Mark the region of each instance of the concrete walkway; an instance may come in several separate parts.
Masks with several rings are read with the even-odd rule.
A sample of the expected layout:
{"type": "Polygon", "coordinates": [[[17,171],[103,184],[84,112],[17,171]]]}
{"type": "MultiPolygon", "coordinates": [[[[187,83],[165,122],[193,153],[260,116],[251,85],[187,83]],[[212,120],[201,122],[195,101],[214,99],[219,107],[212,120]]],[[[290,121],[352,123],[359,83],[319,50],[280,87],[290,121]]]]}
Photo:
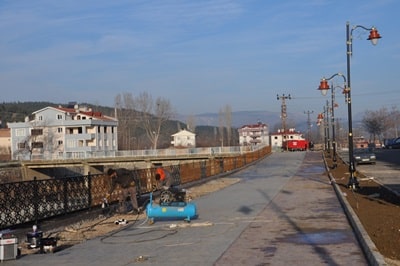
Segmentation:
{"type": "Polygon", "coordinates": [[[25,256],[13,261],[6,261],[6,265],[169,265],[367,265],[368,263],[333,188],[325,174],[325,168],[321,153],[317,152],[276,153],[249,167],[230,176],[240,178],[240,182],[224,189],[204,196],[195,201],[200,216],[189,224],[179,221],[157,221],[152,225],[148,225],[145,220],[131,222],[120,230],[55,253],[25,256]]]}

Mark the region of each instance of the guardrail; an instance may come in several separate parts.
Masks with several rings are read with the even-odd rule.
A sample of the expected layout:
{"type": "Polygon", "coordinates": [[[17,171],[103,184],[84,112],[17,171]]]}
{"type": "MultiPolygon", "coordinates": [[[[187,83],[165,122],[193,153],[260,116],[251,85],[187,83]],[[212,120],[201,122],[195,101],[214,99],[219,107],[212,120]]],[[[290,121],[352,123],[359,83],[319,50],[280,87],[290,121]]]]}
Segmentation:
{"type": "Polygon", "coordinates": [[[202,155],[218,155],[249,152],[257,150],[264,146],[259,145],[252,145],[248,146],[237,146],[215,147],[189,148],[179,148],[157,149],[135,150],[129,150],[117,151],[113,150],[109,151],[89,151],[91,150],[45,154],[42,153],[38,154],[17,154],[15,159],[20,161],[43,160],[53,160],[76,159],[104,158],[113,157],[124,157],[128,156],[135,157],[158,156],[180,156],[197,154],[202,155]]]}
{"type": "MultiPolygon", "coordinates": [[[[91,175],[62,178],[55,177],[51,179],[27,181],[0,184],[0,206],[2,206],[0,216],[0,229],[2,229],[25,223],[34,222],[56,216],[100,206],[109,187],[109,179],[103,174],[91,175]]],[[[193,162],[167,166],[166,167],[171,173],[175,184],[180,185],[202,180],[208,177],[214,176],[232,171],[243,167],[266,156],[271,153],[271,147],[267,146],[260,149],[250,152],[223,157],[211,157],[207,159],[193,162]]],[[[151,192],[156,182],[155,177],[155,168],[150,168],[146,169],[138,169],[132,170],[132,175],[136,177],[136,181],[138,193],[143,194],[151,192]]],[[[119,192],[117,188],[111,196],[111,201],[117,201],[119,192]]]]}

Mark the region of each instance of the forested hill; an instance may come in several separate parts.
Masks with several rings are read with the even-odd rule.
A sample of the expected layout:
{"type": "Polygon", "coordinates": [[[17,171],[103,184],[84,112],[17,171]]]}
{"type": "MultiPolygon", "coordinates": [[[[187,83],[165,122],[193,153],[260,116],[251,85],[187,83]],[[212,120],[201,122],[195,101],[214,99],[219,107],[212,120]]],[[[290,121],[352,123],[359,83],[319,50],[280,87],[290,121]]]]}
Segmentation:
{"type": "MultiPolygon", "coordinates": [[[[7,127],[7,122],[23,122],[25,119],[25,117],[30,115],[34,112],[41,109],[46,107],[51,106],[55,107],[60,106],[66,107],[72,105],[72,106],[76,103],[63,103],[41,102],[3,102],[0,106],[0,127],[3,128],[7,127]]],[[[105,115],[113,116],[114,112],[112,107],[94,106],[90,104],[84,103],[79,103],[79,105],[87,106],[92,108],[93,110],[102,112],[105,115]]]]}

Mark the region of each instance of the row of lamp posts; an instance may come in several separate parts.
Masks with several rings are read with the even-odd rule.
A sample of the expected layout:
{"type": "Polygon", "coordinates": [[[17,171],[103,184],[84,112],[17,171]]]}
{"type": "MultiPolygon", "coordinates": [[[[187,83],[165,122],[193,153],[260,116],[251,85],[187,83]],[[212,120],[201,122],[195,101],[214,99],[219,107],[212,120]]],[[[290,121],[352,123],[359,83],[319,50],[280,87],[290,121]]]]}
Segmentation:
{"type": "Polygon", "coordinates": [[[348,21],[346,24],[346,36],[347,58],[347,79],[342,73],[337,73],[328,78],[323,78],[320,83],[318,90],[320,90],[323,95],[327,94],[328,90],[331,90],[332,98],[332,111],[331,116],[332,120],[332,129],[333,162],[333,167],[336,167],[336,145],[334,123],[334,112],[335,102],[334,88],[342,88],[346,98],[346,102],[348,107],[348,138],[349,160],[349,175],[348,187],[354,190],[359,188],[359,183],[355,175],[355,164],[353,155],[354,151],[353,140],[352,117],[351,96],[351,86],[350,79],[351,81],[350,70],[350,62],[352,54],[352,47],[353,31],[358,28],[365,30],[370,32],[368,39],[372,42],[373,45],[376,45],[378,41],[381,37],[376,28],[375,27],[369,28],[359,25],[353,26],[350,31],[350,25],[348,21]],[[343,77],[344,83],[344,87],[330,85],[329,87],[328,81],[332,79],[337,76],[343,77]]]}

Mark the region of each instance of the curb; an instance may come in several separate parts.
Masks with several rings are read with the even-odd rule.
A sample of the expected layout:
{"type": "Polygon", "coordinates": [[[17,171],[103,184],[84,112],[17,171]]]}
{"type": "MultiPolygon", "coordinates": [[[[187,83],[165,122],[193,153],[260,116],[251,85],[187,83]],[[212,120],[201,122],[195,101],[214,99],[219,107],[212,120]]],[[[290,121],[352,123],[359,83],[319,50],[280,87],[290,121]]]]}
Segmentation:
{"type": "Polygon", "coordinates": [[[325,167],[328,172],[329,177],[330,181],[339,200],[352,227],[355,232],[357,238],[365,255],[369,265],[389,265],[385,261],[383,256],[378,250],[366,231],[362,225],[362,224],[358,217],[344,196],[341,190],[337,184],[328,167],[324,156],[323,156],[325,167]]]}

